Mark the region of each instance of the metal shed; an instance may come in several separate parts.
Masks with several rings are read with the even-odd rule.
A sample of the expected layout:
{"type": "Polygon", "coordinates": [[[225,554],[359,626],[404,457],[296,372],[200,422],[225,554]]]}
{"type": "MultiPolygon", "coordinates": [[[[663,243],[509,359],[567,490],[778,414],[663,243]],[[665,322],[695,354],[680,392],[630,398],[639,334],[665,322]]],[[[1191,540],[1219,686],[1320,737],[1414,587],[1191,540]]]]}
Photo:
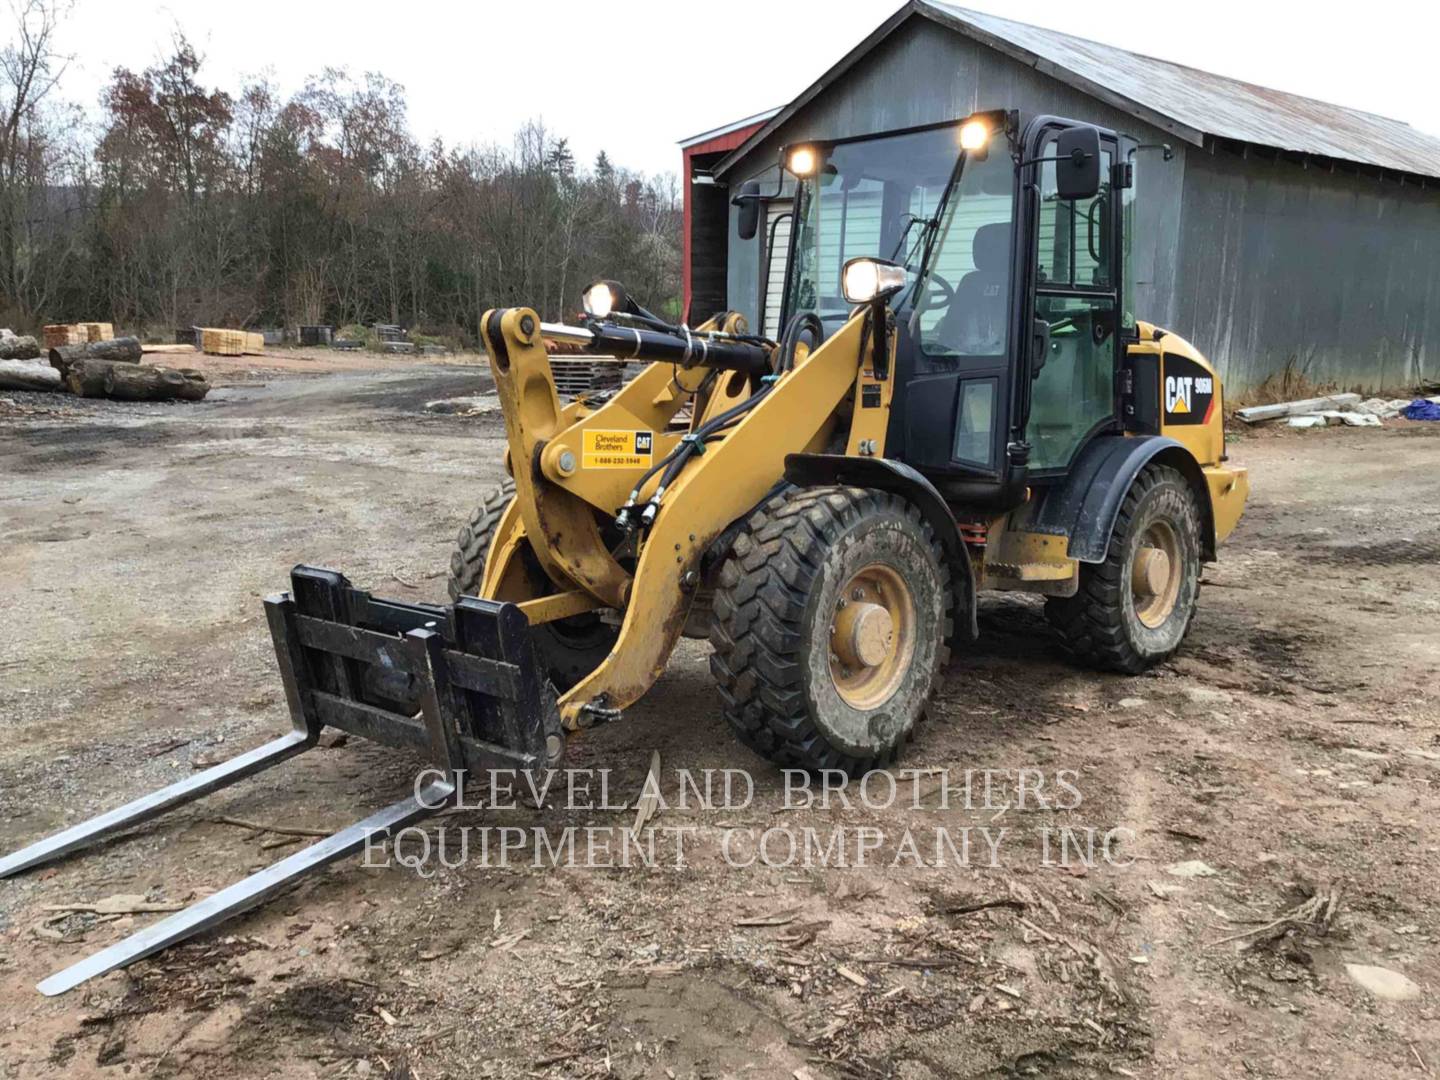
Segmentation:
{"type": "MultiPolygon", "coordinates": [[[[806,139],[838,139],[956,119],[979,110],[1015,108],[1088,120],[1174,149],[1170,163],[1155,153],[1137,170],[1139,216],[1134,237],[1139,315],[1191,340],[1218,364],[1231,387],[1242,392],[1289,368],[1317,383],[1371,390],[1408,386],[1440,372],[1440,140],[1395,120],[1263,87],[933,0],[911,0],[805,91],[759,125],[752,117],[734,148],[688,177],[696,187],[734,188],[747,179],[773,177],[781,146],[806,139]]],[[[751,242],[737,241],[731,209],[725,258],[727,303],[766,325],[765,229],[751,242]]],[[[692,260],[708,257],[702,237],[720,230],[703,222],[698,201],[692,260]]],[[[707,200],[709,215],[724,213],[725,200],[707,200]]]]}

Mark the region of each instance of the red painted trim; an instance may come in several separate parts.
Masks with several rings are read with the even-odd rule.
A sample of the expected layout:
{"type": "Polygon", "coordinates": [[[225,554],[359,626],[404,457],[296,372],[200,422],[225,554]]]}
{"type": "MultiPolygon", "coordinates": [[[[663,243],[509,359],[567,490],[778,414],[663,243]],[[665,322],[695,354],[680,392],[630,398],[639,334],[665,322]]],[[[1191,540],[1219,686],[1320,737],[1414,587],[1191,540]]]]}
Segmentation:
{"type": "Polygon", "coordinates": [[[692,293],[692,203],[693,155],[728,151],[738,147],[763,125],[761,121],[684,149],[682,174],[683,192],[682,290],[682,317],[688,317],[692,293]]]}
{"type": "Polygon", "coordinates": [[[692,153],[687,149],[683,155],[682,184],[683,213],[682,250],[682,305],[680,314],[682,321],[688,321],[691,297],[692,215],[692,153]]]}

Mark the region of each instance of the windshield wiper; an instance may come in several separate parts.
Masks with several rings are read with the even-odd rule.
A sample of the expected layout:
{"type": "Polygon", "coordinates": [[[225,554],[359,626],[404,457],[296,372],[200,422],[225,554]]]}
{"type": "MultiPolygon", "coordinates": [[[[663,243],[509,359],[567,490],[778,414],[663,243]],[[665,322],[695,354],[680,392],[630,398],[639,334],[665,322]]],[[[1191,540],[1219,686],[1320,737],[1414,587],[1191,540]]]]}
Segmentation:
{"type": "Polygon", "coordinates": [[[937,207],[935,215],[931,222],[933,227],[927,228],[920,239],[924,241],[924,249],[918,275],[923,279],[925,272],[929,269],[933,243],[938,231],[939,223],[944,216],[951,198],[959,184],[969,153],[962,149],[957,155],[948,181],[937,207]]]}
{"type": "MultiPolygon", "coordinates": [[[[904,226],[888,261],[894,262],[905,248],[906,241],[911,228],[916,224],[923,224],[925,228],[917,239],[916,249],[918,248],[930,231],[938,226],[938,218],[926,218],[913,214],[905,214],[908,220],[904,226]]],[[[911,249],[903,265],[908,268],[915,249],[911,249]]]]}

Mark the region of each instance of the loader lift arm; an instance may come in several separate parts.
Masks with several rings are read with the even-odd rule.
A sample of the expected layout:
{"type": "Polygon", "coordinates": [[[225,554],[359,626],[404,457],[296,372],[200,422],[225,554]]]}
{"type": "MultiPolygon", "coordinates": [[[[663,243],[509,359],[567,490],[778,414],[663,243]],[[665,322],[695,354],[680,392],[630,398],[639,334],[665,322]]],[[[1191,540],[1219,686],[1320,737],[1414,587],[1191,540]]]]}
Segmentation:
{"type": "MultiPolygon", "coordinates": [[[[528,308],[486,314],[486,345],[505,412],[511,462],[533,462],[533,468],[515,467],[517,497],[528,543],[543,565],[563,567],[567,578],[604,605],[624,609],[619,638],[607,659],[559,700],[560,718],[568,731],[586,727],[637,701],[658,679],[686,622],[703,556],[721,533],[762,499],[784,473],[786,456],[795,451],[819,452],[835,434],[839,405],[855,388],[869,314],[862,309],[813,352],[807,352],[762,391],[763,397],[733,426],[715,434],[671,481],[640,545],[633,582],[613,575],[599,580],[580,569],[604,564],[611,557],[594,522],[595,510],[619,515],[616,493],[646,470],[580,470],[586,430],[636,430],[635,423],[658,423],[673,399],[654,391],[672,380],[663,362],[654,364],[630,389],[578,424],[562,430],[552,402],[553,384],[543,337],[565,329],[543,326],[528,308]]],[[[736,386],[729,395],[716,394],[698,414],[695,427],[741,396],[741,386],[757,369],[735,370],[749,354],[707,346],[708,360],[731,364],[736,386]]],[[[658,491],[665,476],[659,473],[642,484],[642,496],[658,491]]],[[[637,350],[647,346],[639,331],[621,331],[635,336],[637,350]]],[[[674,346],[673,334],[652,336],[674,346]]]]}

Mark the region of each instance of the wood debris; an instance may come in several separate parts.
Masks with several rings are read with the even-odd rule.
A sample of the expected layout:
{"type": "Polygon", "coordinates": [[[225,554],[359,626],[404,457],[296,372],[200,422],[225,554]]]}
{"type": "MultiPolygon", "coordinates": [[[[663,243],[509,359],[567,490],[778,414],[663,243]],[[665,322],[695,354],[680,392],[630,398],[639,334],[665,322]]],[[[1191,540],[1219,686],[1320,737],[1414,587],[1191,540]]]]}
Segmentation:
{"type": "Polygon", "coordinates": [[[841,977],[861,988],[868,988],[871,984],[870,980],[863,975],[842,964],[837,966],[836,971],[841,977]]]}
{"type": "Polygon", "coordinates": [[[489,943],[490,947],[501,951],[510,951],[521,941],[529,937],[529,930],[520,930],[493,940],[489,943]]]}
{"type": "Polygon", "coordinates": [[[651,757],[649,769],[642,791],[636,806],[636,816],[631,829],[631,836],[638,838],[643,829],[656,813],[660,803],[660,780],[661,758],[658,751],[653,751],[651,757]]]}
{"type": "Polygon", "coordinates": [[[786,909],[762,916],[748,917],[736,920],[731,924],[737,927],[751,928],[758,927],[776,927],[786,925],[795,921],[798,917],[800,909],[786,909]]]}
{"type": "Polygon", "coordinates": [[[281,826],[264,823],[260,823],[233,817],[218,817],[209,819],[214,823],[228,825],[249,830],[255,833],[269,833],[277,835],[304,838],[324,838],[330,836],[331,832],[287,826],[281,826]]]}
{"type": "Polygon", "coordinates": [[[1338,888],[1331,886],[1321,886],[1308,899],[1285,912],[1272,921],[1210,943],[1210,947],[1244,939],[1254,938],[1244,948],[1250,948],[1267,941],[1274,940],[1293,930],[1322,936],[1328,933],[1338,908],[1340,897],[1338,888]]]}
{"type": "Polygon", "coordinates": [[[142,913],[167,913],[181,910],[185,905],[179,902],[149,901],[141,894],[117,894],[91,903],[75,902],[43,905],[42,910],[54,912],[87,913],[102,915],[124,915],[142,913]]]}

